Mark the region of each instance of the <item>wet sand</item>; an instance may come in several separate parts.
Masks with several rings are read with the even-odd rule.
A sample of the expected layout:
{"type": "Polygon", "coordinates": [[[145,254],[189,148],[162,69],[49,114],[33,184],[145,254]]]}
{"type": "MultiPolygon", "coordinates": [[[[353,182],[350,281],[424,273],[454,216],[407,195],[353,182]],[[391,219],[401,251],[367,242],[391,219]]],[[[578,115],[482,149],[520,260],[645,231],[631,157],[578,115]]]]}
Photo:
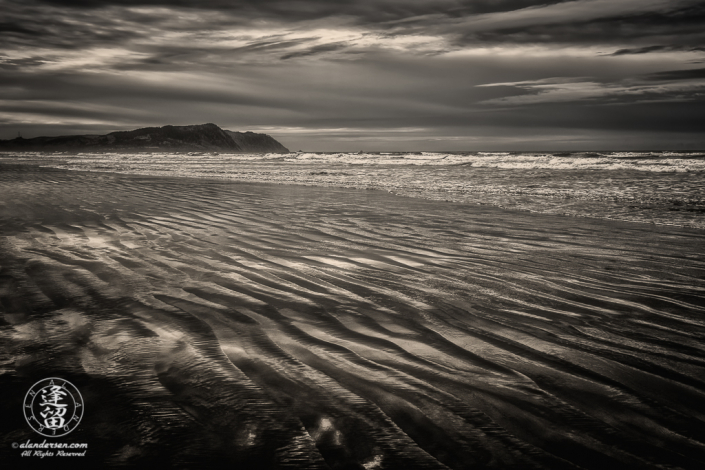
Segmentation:
{"type": "Polygon", "coordinates": [[[705,204],[702,189],[705,184],[705,154],[681,154],[669,152],[648,152],[639,156],[615,152],[603,157],[579,152],[551,155],[513,154],[471,154],[397,153],[393,154],[297,153],[290,154],[144,153],[125,154],[103,153],[84,153],[78,154],[35,152],[16,153],[0,152],[0,164],[5,162],[31,164],[61,169],[155,176],[193,177],[255,183],[272,183],[326,187],[382,190],[406,197],[500,207],[546,214],[586,217],[705,229],[705,204]]]}
{"type": "Polygon", "coordinates": [[[3,164],[0,169],[0,413],[0,459],[10,462],[19,457],[11,442],[40,441],[21,416],[22,398],[33,383],[48,376],[64,377],[78,387],[86,402],[82,425],[61,442],[88,442],[89,450],[81,464],[193,467],[422,469],[431,468],[704,468],[705,447],[705,231],[504,210],[499,208],[404,198],[377,191],[240,183],[214,180],[74,172],[3,164]]]}

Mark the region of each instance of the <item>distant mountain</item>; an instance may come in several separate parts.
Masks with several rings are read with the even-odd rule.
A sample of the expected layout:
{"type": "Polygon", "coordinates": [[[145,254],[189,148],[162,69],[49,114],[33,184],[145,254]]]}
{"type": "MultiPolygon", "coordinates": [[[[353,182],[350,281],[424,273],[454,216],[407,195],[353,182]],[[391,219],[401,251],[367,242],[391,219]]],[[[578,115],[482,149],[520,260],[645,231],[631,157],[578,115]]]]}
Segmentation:
{"type": "Polygon", "coordinates": [[[231,153],[244,152],[262,153],[269,152],[289,152],[279,142],[265,134],[244,133],[225,131],[216,125],[210,123],[200,125],[151,127],[127,131],[112,132],[106,135],[82,135],[47,137],[38,137],[29,139],[17,138],[9,140],[0,140],[0,151],[73,151],[80,152],[103,151],[120,152],[129,151],[218,151],[231,153]],[[237,139],[243,141],[243,145],[239,145],[237,139]]]}
{"type": "Polygon", "coordinates": [[[264,134],[259,134],[251,132],[236,132],[226,130],[225,132],[231,136],[234,141],[244,152],[263,153],[289,153],[289,150],[277,141],[268,135],[264,134]]]}

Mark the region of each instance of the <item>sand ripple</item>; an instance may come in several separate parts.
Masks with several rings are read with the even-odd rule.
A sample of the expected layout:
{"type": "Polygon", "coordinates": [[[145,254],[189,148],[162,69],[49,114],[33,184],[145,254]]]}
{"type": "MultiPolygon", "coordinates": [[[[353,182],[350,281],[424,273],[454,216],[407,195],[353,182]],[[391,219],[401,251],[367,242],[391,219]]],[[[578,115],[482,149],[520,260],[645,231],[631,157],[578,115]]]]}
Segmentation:
{"type": "MultiPolygon", "coordinates": [[[[43,170],[6,166],[0,173],[0,263],[2,411],[8,417],[33,381],[48,375],[68,377],[86,396],[86,420],[72,437],[90,444],[95,462],[149,464],[155,461],[183,467],[226,463],[248,468],[702,468],[705,458],[705,234],[692,230],[524,213],[396,197],[380,192],[43,170]]],[[[21,420],[3,421],[3,453],[12,442],[35,438],[21,420]]]]}

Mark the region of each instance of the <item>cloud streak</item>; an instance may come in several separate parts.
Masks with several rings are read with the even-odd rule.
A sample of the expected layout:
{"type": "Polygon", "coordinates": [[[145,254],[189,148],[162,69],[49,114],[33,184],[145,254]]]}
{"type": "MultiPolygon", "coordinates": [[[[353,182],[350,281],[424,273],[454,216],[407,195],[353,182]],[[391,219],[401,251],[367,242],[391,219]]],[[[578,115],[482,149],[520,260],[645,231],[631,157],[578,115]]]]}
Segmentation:
{"type": "Polygon", "coordinates": [[[60,0],[22,1],[0,0],[5,17],[0,22],[0,138],[62,133],[103,132],[152,125],[213,122],[235,130],[279,130],[297,146],[308,149],[359,150],[368,135],[370,146],[439,145],[444,141],[481,148],[483,142],[514,142],[515,136],[548,136],[530,142],[550,142],[549,136],[576,135],[575,130],[607,139],[605,132],[647,136],[658,130],[679,140],[705,118],[702,104],[704,75],[698,63],[705,61],[705,8],[700,1],[681,0],[467,1],[323,1],[313,0],[219,1],[60,0]]]}

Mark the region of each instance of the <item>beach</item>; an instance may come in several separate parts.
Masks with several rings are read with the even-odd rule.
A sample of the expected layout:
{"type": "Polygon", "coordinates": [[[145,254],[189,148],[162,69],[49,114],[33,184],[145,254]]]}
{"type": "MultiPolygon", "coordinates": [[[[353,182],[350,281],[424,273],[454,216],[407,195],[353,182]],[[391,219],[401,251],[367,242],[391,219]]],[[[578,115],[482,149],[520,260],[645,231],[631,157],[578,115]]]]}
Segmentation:
{"type": "MultiPolygon", "coordinates": [[[[452,196],[455,187],[439,190],[420,181],[425,197],[402,197],[414,187],[410,182],[398,190],[364,182],[270,181],[202,174],[169,175],[169,170],[121,171],[71,157],[41,167],[29,156],[16,165],[5,158],[0,165],[0,295],[3,316],[0,325],[1,460],[21,459],[11,443],[38,439],[20,412],[26,391],[44,377],[64,377],[81,390],[86,406],[80,426],[63,440],[89,443],[82,464],[182,467],[423,469],[508,468],[703,468],[705,455],[705,236],[699,211],[677,212],[670,207],[701,209],[690,192],[674,203],[671,195],[640,201],[629,200],[629,188],[601,199],[590,193],[563,212],[535,204],[535,193],[504,192],[483,206],[470,190],[452,196]],[[590,217],[599,203],[624,217],[590,217]]],[[[299,166],[297,170],[312,177],[346,178],[360,169],[348,161],[340,166],[299,166]]],[[[647,180],[690,190],[698,185],[692,172],[683,171],[647,180]]],[[[370,181],[384,181],[386,175],[416,175],[385,162],[370,181]]],[[[482,167],[473,174],[498,174],[482,167]]]]}
{"type": "Polygon", "coordinates": [[[634,152],[465,152],[309,153],[269,154],[198,152],[156,152],[134,153],[0,152],[0,160],[60,169],[142,175],[193,177],[233,181],[379,190],[414,198],[492,206],[541,213],[617,220],[705,229],[705,202],[701,191],[705,172],[705,153],[656,151],[634,152]]]}

